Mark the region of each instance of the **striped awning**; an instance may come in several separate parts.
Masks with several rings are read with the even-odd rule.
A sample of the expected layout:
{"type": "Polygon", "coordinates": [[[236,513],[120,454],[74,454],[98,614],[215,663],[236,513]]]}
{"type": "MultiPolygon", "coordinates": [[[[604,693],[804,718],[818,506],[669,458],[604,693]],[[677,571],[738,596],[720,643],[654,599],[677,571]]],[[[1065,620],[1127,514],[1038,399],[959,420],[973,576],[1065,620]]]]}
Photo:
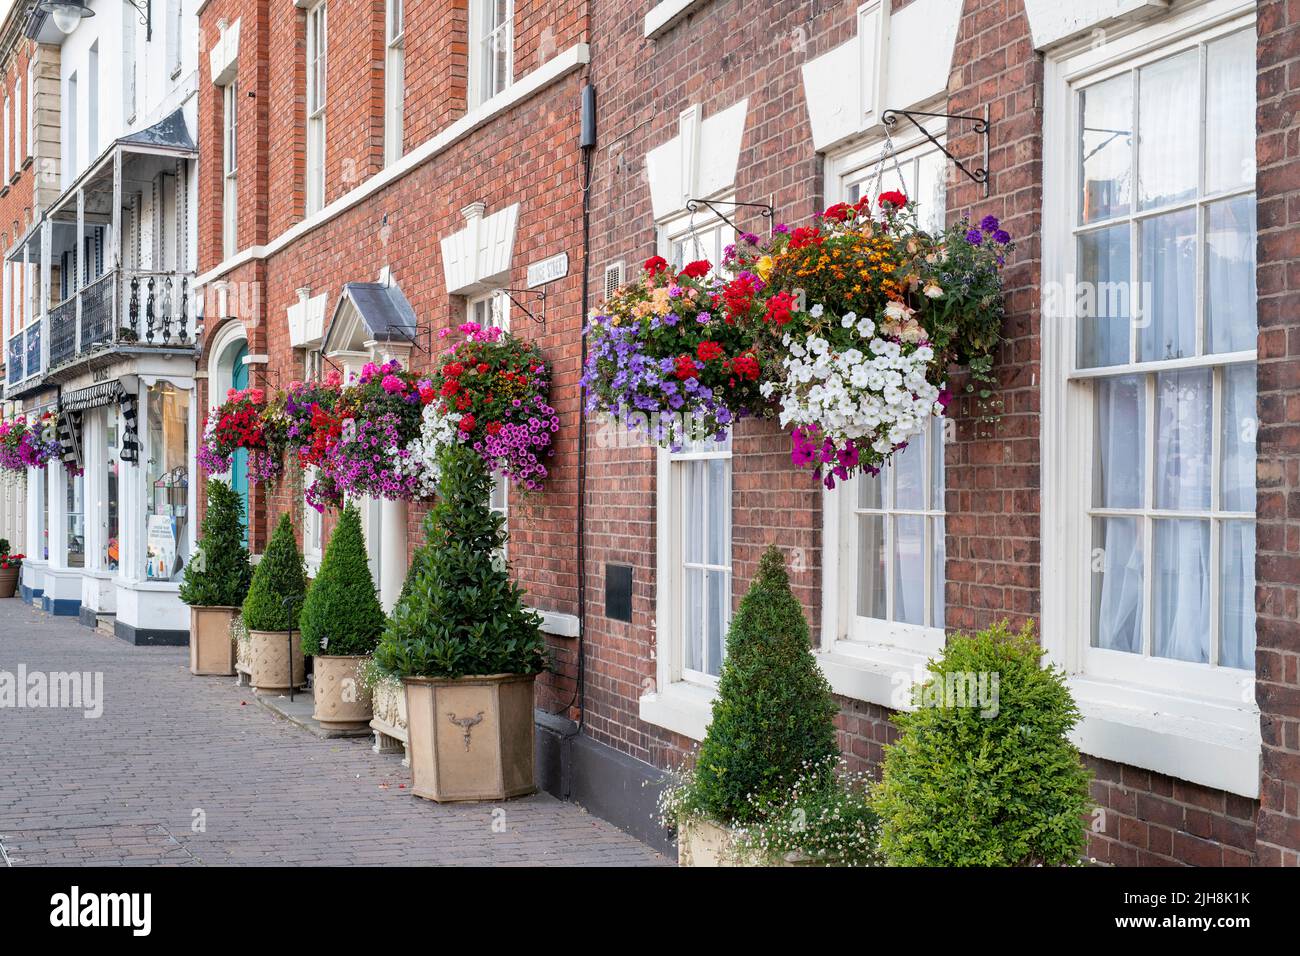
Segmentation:
{"type": "Polygon", "coordinates": [[[60,395],[59,436],[62,460],[73,463],[79,468],[84,467],[82,445],[82,413],[87,410],[120,403],[125,425],[119,457],[124,461],[137,461],[139,449],[137,429],[137,396],[125,389],[119,380],[101,383],[60,395]]]}

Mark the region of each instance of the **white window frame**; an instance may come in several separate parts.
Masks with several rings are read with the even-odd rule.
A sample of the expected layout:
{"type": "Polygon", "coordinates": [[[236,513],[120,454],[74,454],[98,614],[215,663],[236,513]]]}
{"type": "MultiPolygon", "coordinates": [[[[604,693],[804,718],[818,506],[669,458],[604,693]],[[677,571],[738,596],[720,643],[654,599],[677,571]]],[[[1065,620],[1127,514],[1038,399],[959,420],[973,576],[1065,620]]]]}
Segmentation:
{"type": "Polygon", "coordinates": [[[100,68],[99,43],[97,39],[90,47],[87,64],[87,151],[88,163],[98,155],[99,113],[100,104],[99,100],[100,68]]]}
{"type": "MultiPolygon", "coordinates": [[[[469,0],[469,107],[473,109],[509,88],[514,81],[514,34],[515,0],[507,0],[506,16],[499,22],[488,20],[495,16],[495,0],[469,0]],[[488,73],[488,51],[495,53],[504,48],[506,59],[505,79],[499,89],[495,82],[495,69],[488,73]]],[[[490,63],[497,62],[494,55],[490,63]]]]}
{"type": "Polygon", "coordinates": [[[183,61],[182,48],[183,35],[182,26],[182,0],[167,0],[167,49],[169,72],[170,77],[174,79],[181,73],[183,61]]]}
{"type": "Polygon", "coordinates": [[[234,256],[238,249],[238,83],[237,79],[233,79],[223,89],[223,148],[222,237],[223,259],[234,256]]]}
{"type": "Polygon", "coordinates": [[[3,133],[4,137],[3,158],[3,181],[2,185],[7,185],[13,169],[13,154],[10,135],[11,131],[12,97],[5,97],[3,109],[3,133]]]}
{"type": "MultiPolygon", "coordinates": [[[[685,668],[683,558],[683,464],[698,460],[719,459],[733,460],[730,440],[723,449],[686,448],[680,452],[657,448],[656,495],[657,544],[656,563],[656,684],[639,699],[639,718],[696,740],[703,740],[711,715],[712,704],[717,694],[717,677],[685,668]]],[[[660,222],[657,229],[657,253],[671,261],[675,245],[688,239],[694,230],[697,249],[683,249],[683,264],[703,256],[717,268],[726,245],[735,241],[735,234],[721,218],[702,209],[694,214],[681,211],[660,222]]],[[[733,574],[727,609],[729,623],[735,586],[732,538],[733,519],[729,514],[727,524],[727,570],[733,574]]],[[[726,500],[732,500],[733,473],[728,467],[726,500]]]]}
{"type": "MultiPolygon", "coordinates": [[[[1074,371],[1075,323],[1061,308],[1068,296],[1044,296],[1041,324],[1043,375],[1042,459],[1043,463],[1042,640],[1050,661],[1062,667],[1084,718],[1073,736],[1086,753],[1250,797],[1259,793],[1260,731],[1253,673],[1171,660],[1154,662],[1168,679],[1160,686],[1151,682],[1153,662],[1127,653],[1092,648],[1087,558],[1091,548],[1089,484],[1070,472],[1085,460],[1091,465],[1091,378],[1136,369],[1146,373],[1208,362],[1199,358],[1074,371]],[[1100,669],[1089,666],[1101,656],[1132,658],[1127,667],[1100,669]]],[[[1077,88],[1250,26],[1255,20],[1253,5],[1232,0],[1215,0],[1111,39],[1101,47],[1077,47],[1048,58],[1045,65],[1044,156],[1043,287],[1066,288],[1074,272],[1077,187],[1077,88]]],[[[1254,359],[1254,352],[1215,355],[1211,365],[1220,366],[1254,359]]]]}
{"type": "Polygon", "coordinates": [[[78,74],[74,71],[66,81],[62,103],[66,108],[62,109],[64,133],[62,144],[67,147],[63,159],[63,184],[69,183],[76,177],[78,166],[78,95],[79,91],[78,74]]]}
{"type": "Polygon", "coordinates": [[[305,178],[305,209],[307,216],[317,212],[325,206],[326,122],[326,111],[328,103],[328,27],[327,2],[321,1],[306,11],[306,106],[307,140],[305,178]]]}
{"type": "Polygon", "coordinates": [[[28,63],[27,74],[26,122],[27,128],[25,157],[31,159],[33,152],[33,147],[36,137],[36,110],[35,106],[36,96],[36,63],[34,59],[28,63]]]}
{"type": "Polygon", "coordinates": [[[404,24],[405,0],[387,0],[386,9],[385,114],[384,163],[388,166],[400,159],[403,152],[405,82],[404,24]]]}
{"type": "MultiPolygon", "coordinates": [[[[857,616],[858,560],[857,550],[858,478],[854,478],[823,491],[822,612],[818,660],[835,693],[898,710],[911,710],[911,684],[924,677],[926,664],[945,644],[945,628],[857,616]]],[[[865,183],[864,194],[874,188],[883,140],[874,139],[834,153],[827,158],[825,179],[828,204],[851,199],[851,185],[865,183]]],[[[943,154],[916,130],[902,132],[894,141],[896,159],[909,183],[900,184],[893,158],[885,158],[880,190],[907,188],[906,193],[923,204],[928,197],[912,196],[920,163],[943,154]]],[[[923,516],[927,527],[924,539],[928,568],[933,551],[932,530],[936,518],[947,517],[944,508],[932,506],[921,510],[887,507],[869,510],[886,516],[887,530],[896,514],[923,516]]],[[[951,423],[949,419],[935,419],[927,439],[949,440],[951,423]]],[[[926,121],[927,130],[941,142],[945,140],[945,127],[939,118],[926,121]]],[[[925,586],[927,615],[933,610],[932,571],[927,573],[925,586]]],[[[927,446],[923,475],[928,490],[934,450],[927,446]]],[[[916,108],[941,112],[941,107],[922,104],[916,108]]],[[[945,221],[946,207],[933,220],[935,224],[945,221]]],[[[892,586],[886,599],[893,606],[892,586]]],[[[887,553],[893,535],[887,534],[887,553]]]]}

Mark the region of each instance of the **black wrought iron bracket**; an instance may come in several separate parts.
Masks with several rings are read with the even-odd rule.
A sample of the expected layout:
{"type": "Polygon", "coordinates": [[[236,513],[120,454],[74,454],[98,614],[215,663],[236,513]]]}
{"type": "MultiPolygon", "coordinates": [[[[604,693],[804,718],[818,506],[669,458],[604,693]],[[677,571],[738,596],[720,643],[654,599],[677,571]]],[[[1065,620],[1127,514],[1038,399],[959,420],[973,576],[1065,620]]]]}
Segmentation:
{"type": "Polygon", "coordinates": [[[770,221],[774,219],[774,206],[770,203],[745,202],[703,199],[690,198],[686,203],[686,209],[692,213],[697,212],[702,205],[736,231],[741,231],[733,220],[717,207],[721,205],[732,207],[733,211],[739,208],[752,208],[760,210],[760,215],[770,221]]]}
{"type": "Polygon", "coordinates": [[[546,305],[547,293],[545,288],[533,289],[521,289],[501,288],[495,291],[505,294],[515,306],[519,308],[529,319],[545,327],[546,323],[546,305]],[[515,296],[535,297],[537,304],[536,312],[515,296]]]}
{"type": "Polygon", "coordinates": [[[907,118],[929,142],[935,146],[964,174],[973,182],[983,185],[985,197],[989,196],[989,136],[990,124],[988,107],[985,106],[981,115],[967,114],[954,114],[888,109],[884,110],[881,115],[881,121],[890,131],[897,125],[899,115],[907,118]],[[969,122],[973,124],[970,131],[983,137],[983,164],[973,170],[955,156],[934,136],[933,136],[916,117],[937,118],[969,122]]]}

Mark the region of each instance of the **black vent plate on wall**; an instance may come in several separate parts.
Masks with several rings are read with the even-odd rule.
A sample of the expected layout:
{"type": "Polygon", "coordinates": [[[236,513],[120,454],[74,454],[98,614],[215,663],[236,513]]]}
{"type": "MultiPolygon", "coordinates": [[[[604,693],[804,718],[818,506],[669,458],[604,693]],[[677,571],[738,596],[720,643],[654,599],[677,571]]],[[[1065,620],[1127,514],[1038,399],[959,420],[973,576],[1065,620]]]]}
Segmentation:
{"type": "Polygon", "coordinates": [[[605,564],[605,616],[610,619],[628,622],[632,621],[632,601],[633,567],[627,565],[605,564]]]}

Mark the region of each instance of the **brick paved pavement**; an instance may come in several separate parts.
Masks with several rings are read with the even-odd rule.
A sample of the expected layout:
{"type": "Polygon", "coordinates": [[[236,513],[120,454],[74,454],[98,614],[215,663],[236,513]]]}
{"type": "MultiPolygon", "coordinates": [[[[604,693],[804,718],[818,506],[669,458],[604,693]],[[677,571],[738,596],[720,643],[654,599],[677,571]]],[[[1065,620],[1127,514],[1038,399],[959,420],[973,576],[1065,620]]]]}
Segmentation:
{"type": "Polygon", "coordinates": [[[104,673],[104,715],[86,720],[79,709],[0,709],[0,864],[347,865],[347,864],[638,865],[665,863],[664,858],[635,839],[572,805],[541,794],[503,804],[439,805],[412,796],[399,756],[373,754],[366,739],[322,740],[270,713],[230,678],[190,676],[185,648],[135,648],[64,618],[52,618],[16,600],[0,600],[0,671],[96,671],[104,673]],[[206,829],[194,833],[195,811],[202,811],[206,829]],[[493,832],[494,812],[504,815],[493,832]]]}

